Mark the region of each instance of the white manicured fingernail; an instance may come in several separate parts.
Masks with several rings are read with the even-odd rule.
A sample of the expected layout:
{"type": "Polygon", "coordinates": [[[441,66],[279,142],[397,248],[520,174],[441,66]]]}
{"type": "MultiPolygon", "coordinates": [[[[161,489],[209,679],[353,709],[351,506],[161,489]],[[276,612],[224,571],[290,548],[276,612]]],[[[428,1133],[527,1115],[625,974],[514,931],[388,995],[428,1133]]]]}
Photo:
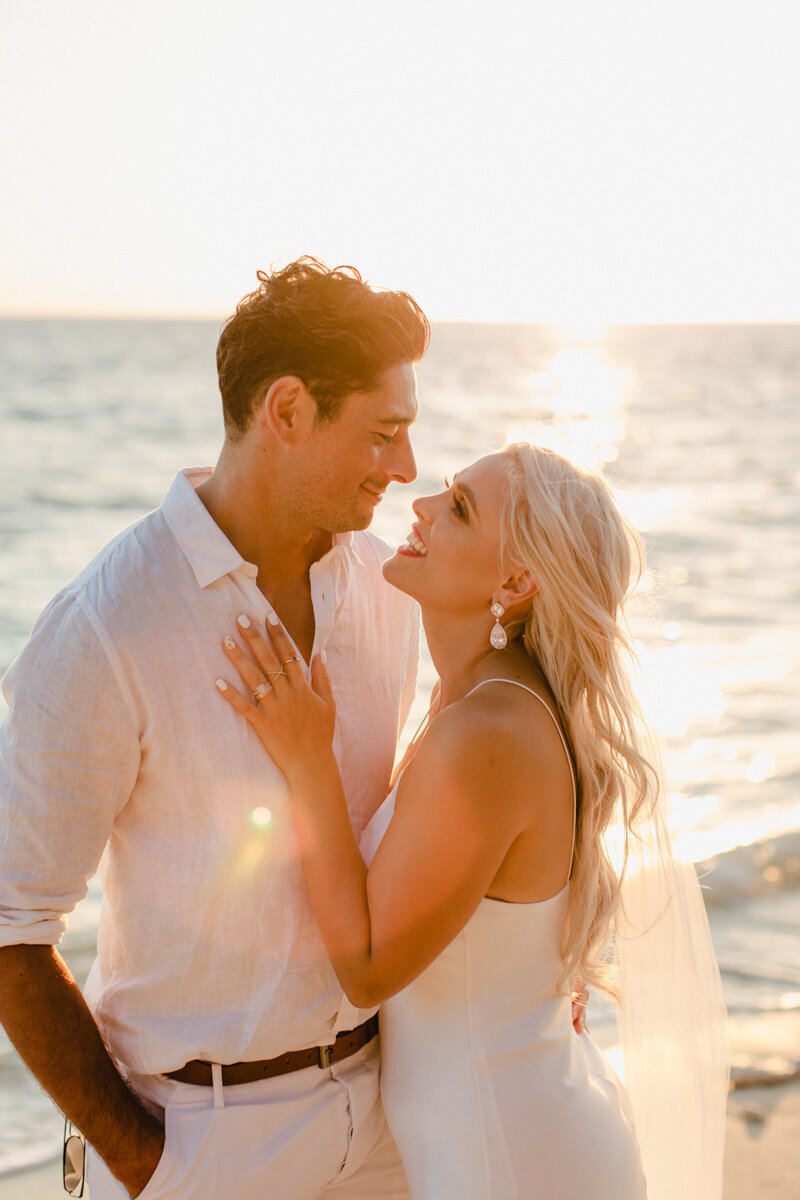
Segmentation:
{"type": "Polygon", "coordinates": [[[267,619],[269,623],[273,626],[277,626],[279,623],[279,619],[277,615],[272,609],[267,612],[267,619]]]}
{"type": "Polygon", "coordinates": [[[319,656],[322,665],[326,665],[327,659],[326,653],[324,649],[322,649],[319,656]]]}
{"type": "Polygon", "coordinates": [[[220,678],[215,681],[216,683],[216,687],[222,692],[228,691],[228,685],[226,681],[220,678]]]}
{"type": "Polygon", "coordinates": [[[236,648],[236,644],[233,638],[228,636],[223,639],[223,644],[227,650],[233,650],[236,648]]]}
{"type": "Polygon", "coordinates": [[[241,628],[246,629],[251,628],[251,623],[249,618],[244,614],[240,614],[237,619],[237,623],[241,628]]]}

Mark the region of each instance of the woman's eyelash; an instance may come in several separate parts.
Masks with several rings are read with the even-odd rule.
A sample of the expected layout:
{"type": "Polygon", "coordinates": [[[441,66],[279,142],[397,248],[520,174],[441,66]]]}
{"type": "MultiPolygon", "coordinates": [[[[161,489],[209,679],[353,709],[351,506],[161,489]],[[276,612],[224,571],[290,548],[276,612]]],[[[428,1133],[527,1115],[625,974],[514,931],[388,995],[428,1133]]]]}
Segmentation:
{"type": "MultiPolygon", "coordinates": [[[[455,514],[461,519],[466,519],[466,510],[464,505],[454,494],[452,504],[452,508],[455,514]]],[[[448,490],[450,490],[452,483],[449,477],[445,477],[444,481],[448,490]]]]}

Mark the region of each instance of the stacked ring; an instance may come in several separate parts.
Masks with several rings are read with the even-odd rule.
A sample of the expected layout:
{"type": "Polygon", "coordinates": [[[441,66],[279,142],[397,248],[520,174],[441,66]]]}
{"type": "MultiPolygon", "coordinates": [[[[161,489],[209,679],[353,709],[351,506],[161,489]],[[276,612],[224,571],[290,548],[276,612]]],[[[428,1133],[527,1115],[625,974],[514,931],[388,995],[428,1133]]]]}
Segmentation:
{"type": "Polygon", "coordinates": [[[282,660],[283,665],[287,665],[292,663],[296,663],[300,661],[299,655],[293,655],[286,659],[287,660],[282,660]]]}
{"type": "Polygon", "coordinates": [[[253,693],[253,700],[257,703],[268,695],[272,690],[272,684],[269,682],[263,682],[257,686],[253,693]]]}

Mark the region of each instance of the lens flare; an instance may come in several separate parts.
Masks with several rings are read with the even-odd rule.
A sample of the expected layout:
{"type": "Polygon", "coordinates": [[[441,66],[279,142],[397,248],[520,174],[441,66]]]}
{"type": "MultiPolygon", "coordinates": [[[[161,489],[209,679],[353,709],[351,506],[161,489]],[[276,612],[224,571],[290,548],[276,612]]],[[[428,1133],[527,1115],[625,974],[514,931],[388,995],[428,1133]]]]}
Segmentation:
{"type": "Polygon", "coordinates": [[[261,829],[267,828],[272,823],[272,814],[269,808],[262,806],[258,806],[251,811],[250,818],[251,824],[255,827],[261,829]]]}

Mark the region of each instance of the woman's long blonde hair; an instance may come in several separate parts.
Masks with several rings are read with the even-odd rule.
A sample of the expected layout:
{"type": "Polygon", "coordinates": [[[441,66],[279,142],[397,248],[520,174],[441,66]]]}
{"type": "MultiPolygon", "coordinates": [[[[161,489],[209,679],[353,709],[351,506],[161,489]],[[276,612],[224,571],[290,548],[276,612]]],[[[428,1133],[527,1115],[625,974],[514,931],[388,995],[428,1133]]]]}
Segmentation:
{"type": "Polygon", "coordinates": [[[502,519],[501,562],[529,570],[539,587],[523,629],[525,646],[548,680],[574,758],[578,788],[578,811],[567,923],[562,948],[562,987],[577,976],[594,986],[615,992],[606,953],[619,900],[621,873],[614,868],[602,838],[612,819],[621,812],[625,846],[622,871],[635,819],[658,800],[659,772],[645,754],[645,734],[640,708],[632,687],[628,664],[636,657],[624,615],[624,603],[643,570],[644,556],[640,538],[619,511],[607,484],[599,475],[576,466],[552,451],[518,442],[503,449],[510,485],[502,519]]]}

